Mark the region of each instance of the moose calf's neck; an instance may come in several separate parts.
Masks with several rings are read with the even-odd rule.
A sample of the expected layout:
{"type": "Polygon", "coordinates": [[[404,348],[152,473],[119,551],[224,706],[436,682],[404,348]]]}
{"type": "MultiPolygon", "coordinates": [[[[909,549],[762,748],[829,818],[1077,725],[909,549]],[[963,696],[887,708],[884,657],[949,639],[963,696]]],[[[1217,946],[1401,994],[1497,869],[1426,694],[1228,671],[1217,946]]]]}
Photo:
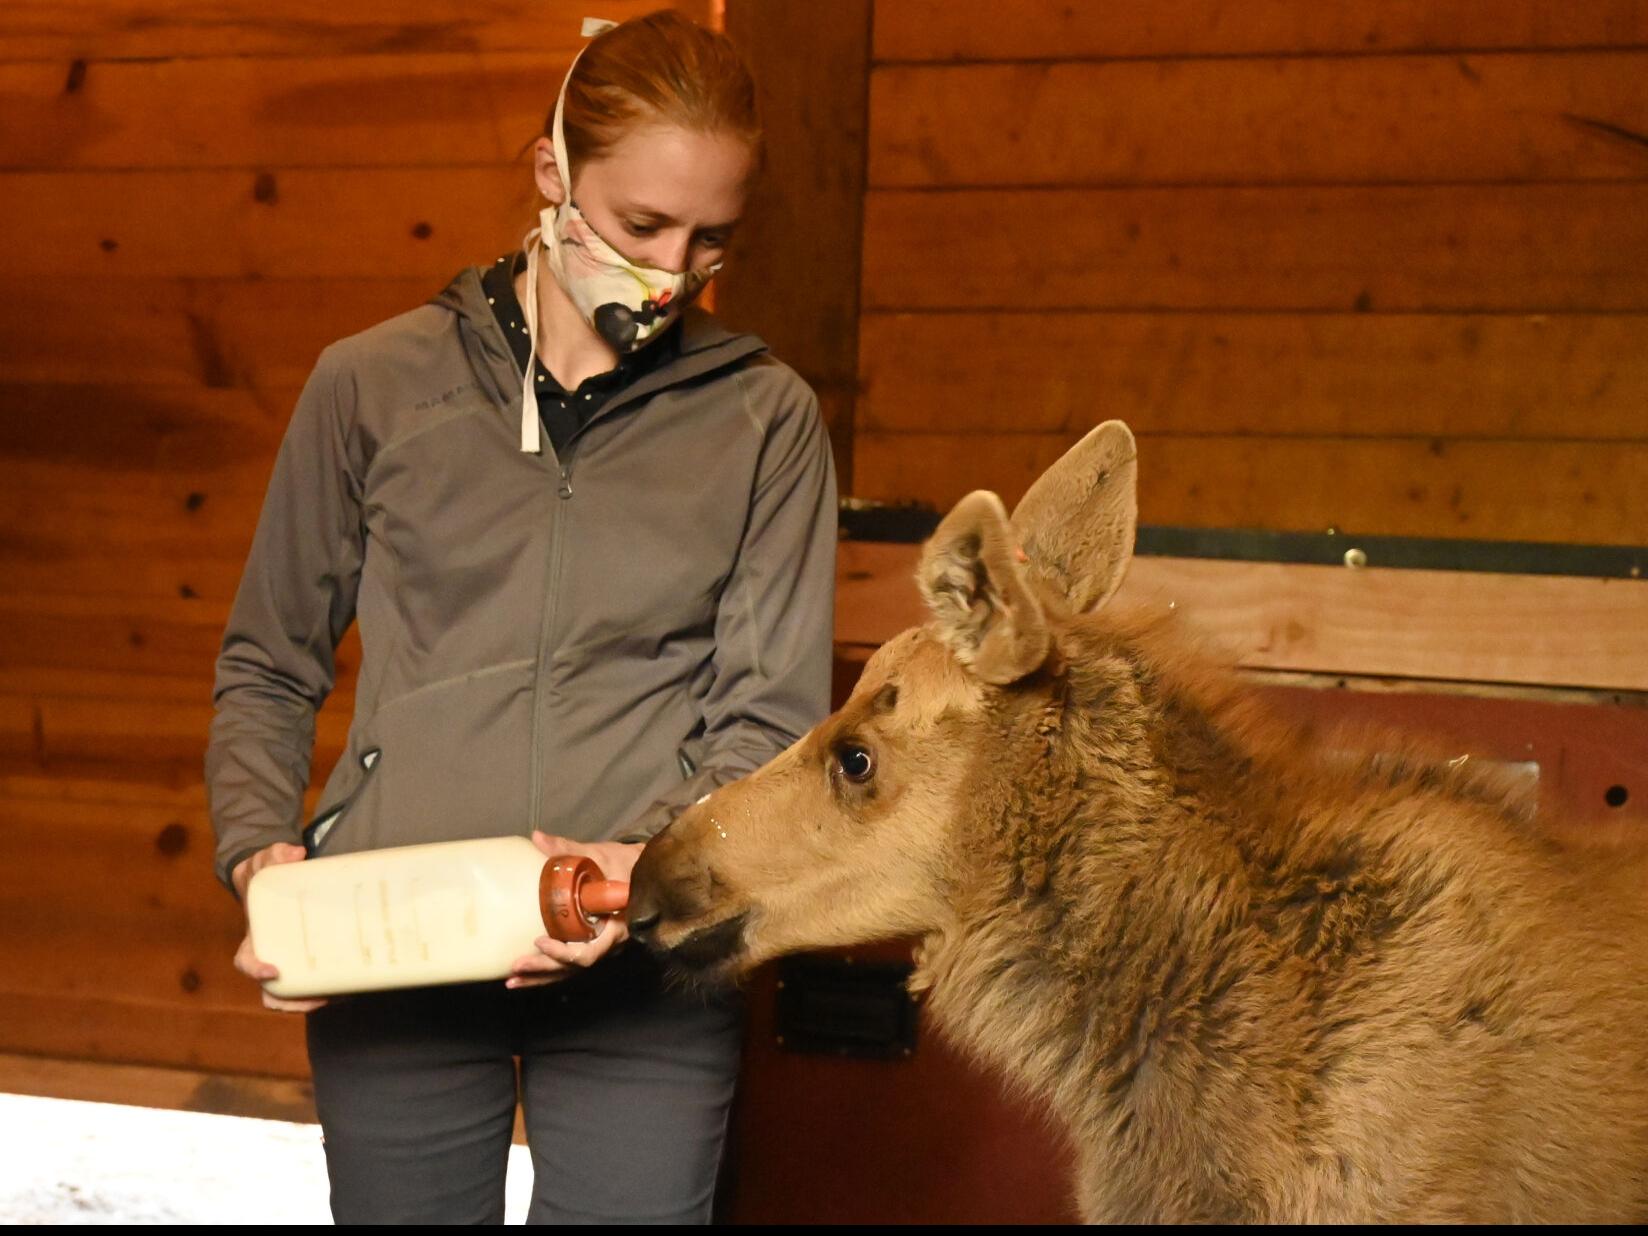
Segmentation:
{"type": "Polygon", "coordinates": [[[933,1014],[957,1037],[1054,1105],[1081,1145],[1104,1147],[1102,1174],[1113,1218],[1241,1219],[1265,1210],[1247,1191],[1252,1158],[1287,1150],[1256,1143],[1309,1137],[1317,1062],[1299,1049],[1299,1027],[1283,1024],[1304,971],[1353,952],[1395,912],[1372,905],[1387,891],[1356,881],[1353,862],[1293,834],[1284,784],[1239,747],[1242,705],[1228,687],[1172,681],[1152,659],[1150,644],[1084,624],[1066,637],[1070,658],[991,700],[984,723],[991,733],[960,800],[971,805],[958,834],[954,923],[928,947],[920,983],[931,985],[933,1014]]]}

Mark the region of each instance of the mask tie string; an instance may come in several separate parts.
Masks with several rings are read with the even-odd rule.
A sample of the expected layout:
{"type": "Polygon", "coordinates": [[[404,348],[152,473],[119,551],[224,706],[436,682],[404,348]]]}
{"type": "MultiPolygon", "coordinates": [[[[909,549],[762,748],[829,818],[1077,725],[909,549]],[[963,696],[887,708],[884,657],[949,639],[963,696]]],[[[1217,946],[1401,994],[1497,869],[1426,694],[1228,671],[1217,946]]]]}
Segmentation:
{"type": "MultiPolygon", "coordinates": [[[[540,454],[542,449],[540,417],[534,382],[536,349],[538,268],[543,244],[542,227],[535,227],[524,237],[523,246],[527,257],[526,302],[522,307],[525,324],[529,337],[529,349],[523,376],[520,449],[523,453],[540,454]]],[[[580,49],[568,70],[557,98],[551,134],[555,159],[562,181],[564,194],[570,198],[571,181],[562,125],[562,114],[568,83],[584,49],[580,49]]],[[[603,19],[585,17],[581,27],[581,36],[587,40],[615,27],[617,23],[603,19]]]]}

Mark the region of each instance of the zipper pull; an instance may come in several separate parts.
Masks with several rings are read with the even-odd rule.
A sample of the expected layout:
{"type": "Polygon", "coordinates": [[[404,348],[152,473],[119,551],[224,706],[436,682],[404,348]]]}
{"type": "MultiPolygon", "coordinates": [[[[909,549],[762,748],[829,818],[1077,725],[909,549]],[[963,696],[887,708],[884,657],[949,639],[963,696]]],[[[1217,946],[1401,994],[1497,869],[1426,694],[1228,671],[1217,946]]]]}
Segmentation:
{"type": "Polygon", "coordinates": [[[560,470],[560,484],[557,492],[559,497],[564,500],[572,498],[573,494],[568,467],[562,466],[560,470]]]}

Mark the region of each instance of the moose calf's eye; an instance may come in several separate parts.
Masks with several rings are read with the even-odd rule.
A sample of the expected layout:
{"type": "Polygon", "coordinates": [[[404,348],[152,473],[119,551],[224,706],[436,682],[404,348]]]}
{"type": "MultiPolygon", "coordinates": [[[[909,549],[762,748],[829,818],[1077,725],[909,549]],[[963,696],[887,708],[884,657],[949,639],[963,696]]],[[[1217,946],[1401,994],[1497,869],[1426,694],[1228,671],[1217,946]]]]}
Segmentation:
{"type": "Polygon", "coordinates": [[[876,769],[872,753],[866,748],[855,744],[848,744],[838,748],[837,757],[844,776],[851,782],[862,783],[870,779],[876,769]]]}

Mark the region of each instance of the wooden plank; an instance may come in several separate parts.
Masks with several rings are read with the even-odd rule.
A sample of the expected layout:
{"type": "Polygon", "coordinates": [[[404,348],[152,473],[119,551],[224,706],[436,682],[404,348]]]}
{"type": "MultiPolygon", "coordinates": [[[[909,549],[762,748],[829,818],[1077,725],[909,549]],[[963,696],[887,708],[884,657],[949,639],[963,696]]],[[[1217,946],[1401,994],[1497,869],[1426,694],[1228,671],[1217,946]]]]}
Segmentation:
{"type": "Polygon", "coordinates": [[[76,68],[70,89],[62,62],[0,63],[0,106],[12,121],[0,136],[0,168],[25,169],[283,168],[301,166],[446,166],[510,162],[541,134],[572,55],[534,52],[332,56],[295,58],[249,57],[98,62],[76,68]]]}
{"type": "Polygon", "coordinates": [[[0,1092],[44,1097],[307,1123],[317,1122],[312,1086],[308,1082],[264,1077],[13,1054],[0,1054],[0,1092]]]}
{"type": "Polygon", "coordinates": [[[0,648],[0,672],[14,672],[24,668],[124,672],[142,676],[191,679],[208,689],[223,630],[223,619],[213,620],[210,614],[167,616],[154,612],[156,606],[193,606],[197,602],[161,600],[144,603],[149,612],[139,612],[139,604],[130,600],[117,609],[102,597],[40,599],[14,596],[0,599],[0,629],[6,633],[0,648]]]}
{"type": "Polygon", "coordinates": [[[731,326],[760,334],[817,391],[835,451],[838,480],[849,485],[857,362],[855,323],[858,317],[871,0],[728,0],[725,28],[754,73],[765,138],[766,167],[756,185],[724,273],[719,277],[716,310],[731,326]],[[807,288],[805,296],[774,295],[776,288],[807,288]]]}
{"type": "Polygon", "coordinates": [[[202,554],[197,546],[178,546],[169,553],[134,558],[109,547],[80,542],[63,535],[0,527],[0,578],[20,593],[51,591],[108,597],[182,597],[224,601],[233,598],[244,564],[245,545],[216,557],[202,554]]]}
{"type": "Polygon", "coordinates": [[[1641,0],[1591,0],[1587,3],[1554,5],[1540,0],[1385,0],[1375,4],[1322,4],[1301,0],[1111,0],[1103,4],[1083,4],[1060,0],[1016,0],[1009,18],[994,0],[897,0],[877,6],[874,44],[876,60],[1043,59],[1354,52],[1451,51],[1493,48],[1569,48],[1648,45],[1648,4],[1641,0]]]}
{"type": "Polygon", "coordinates": [[[866,202],[864,304],[870,310],[1249,309],[1424,311],[1648,310],[1648,183],[1563,185],[1049,190],[871,191],[866,202]]]}
{"type": "Polygon", "coordinates": [[[225,494],[213,489],[184,485],[185,492],[173,492],[166,478],[150,476],[145,484],[124,490],[103,492],[73,491],[56,494],[39,487],[0,491],[0,524],[24,530],[6,535],[7,544],[28,555],[39,552],[44,542],[102,539],[102,548],[118,562],[120,556],[167,558],[209,553],[214,558],[244,560],[257,519],[261,494],[242,489],[225,494]]]}
{"type": "Polygon", "coordinates": [[[1648,51],[1565,54],[1514,54],[957,65],[884,66],[871,75],[869,178],[874,187],[1425,182],[1643,179],[1648,172],[1648,51]]]}
{"type": "Polygon", "coordinates": [[[254,1007],[241,1010],[195,1008],[176,1000],[135,1001],[0,991],[0,1051],[294,1078],[307,1077],[303,1018],[254,1007]]]}
{"type": "MultiPolygon", "coordinates": [[[[206,802],[202,768],[196,762],[188,776],[164,783],[148,776],[149,765],[106,763],[94,769],[59,770],[0,763],[0,802],[26,803],[41,799],[56,803],[59,810],[72,811],[83,806],[98,810],[109,807],[168,813],[167,821],[203,818],[206,802]]],[[[305,813],[313,814],[327,769],[320,767],[319,752],[305,801],[305,813]]]]}
{"type": "MultiPolygon", "coordinates": [[[[116,598],[54,593],[14,593],[0,599],[0,689],[72,695],[124,695],[133,699],[208,699],[230,606],[192,598],[116,598]]],[[[352,628],[339,645],[335,660],[339,682],[352,680],[362,658],[358,632],[352,628]]]]}
{"type": "Polygon", "coordinates": [[[269,280],[128,278],[65,281],[32,279],[0,281],[0,304],[29,307],[8,325],[13,345],[0,353],[0,382],[9,385],[132,386],[300,389],[324,346],[421,305],[441,289],[441,278],[387,276],[378,278],[269,280]],[[89,324],[95,324],[97,347],[86,347],[89,324]]]}
{"type": "Polygon", "coordinates": [[[277,171],[134,171],[117,173],[119,192],[112,191],[108,172],[0,172],[0,201],[6,202],[4,217],[15,229],[26,219],[30,243],[0,248],[0,278],[101,278],[119,276],[342,279],[417,276],[429,279],[431,295],[464,265],[490,260],[516,246],[535,219],[535,190],[525,161],[515,165],[430,169],[302,169],[277,171]]]}
{"type": "MultiPolygon", "coordinates": [[[[321,0],[281,0],[257,8],[218,0],[170,0],[160,7],[146,0],[10,0],[0,11],[0,60],[222,56],[309,56],[341,53],[387,55],[439,52],[512,51],[527,47],[568,59],[584,44],[578,29],[588,5],[570,0],[422,0],[412,7],[403,0],[358,0],[345,6],[321,0]]],[[[716,6],[708,0],[602,0],[601,13],[618,22],[665,7],[678,9],[702,24],[713,25],[716,6]]]]}
{"type": "MultiPolygon", "coordinates": [[[[27,485],[29,468],[56,467],[95,482],[102,474],[188,473],[193,477],[238,470],[267,475],[299,394],[298,389],[219,389],[125,385],[34,385],[0,387],[8,413],[0,427],[0,456],[12,485],[27,485]]],[[[55,486],[66,477],[42,471],[40,479],[55,486]]]]}
{"type": "MultiPolygon", "coordinates": [[[[75,666],[29,665],[0,668],[0,694],[28,697],[39,696],[75,697],[196,704],[212,694],[213,662],[209,658],[203,667],[198,666],[189,674],[162,674],[138,672],[124,667],[101,670],[75,666]]],[[[328,707],[352,708],[355,679],[359,664],[358,641],[351,637],[337,654],[338,683],[327,702],[328,707]]]]}
{"type": "MultiPolygon", "coordinates": [[[[53,882],[54,899],[37,897],[0,907],[0,924],[6,928],[0,943],[0,992],[30,996],[170,1003],[191,1010],[250,1011],[261,1007],[257,986],[234,968],[232,959],[245,934],[244,921],[232,898],[220,885],[215,890],[226,906],[211,917],[169,906],[148,909],[128,899],[105,907],[96,887],[53,882]],[[82,911],[79,904],[91,896],[94,908],[82,911]]],[[[200,871],[195,878],[203,887],[217,884],[210,875],[200,871]]]]}
{"type": "Polygon", "coordinates": [[[30,697],[0,694],[0,757],[10,760],[32,760],[38,757],[40,745],[38,710],[30,697]]]}
{"type": "MultiPolygon", "coordinates": [[[[1333,527],[1372,534],[1640,545],[1648,535],[1648,443],[1380,439],[1147,436],[1141,438],[1141,521],[1154,524],[1312,531],[1333,527]]],[[[865,499],[927,501],[943,510],[974,488],[995,489],[1010,505],[1074,441],[1074,434],[867,433],[857,435],[856,488],[865,499]]]]}
{"type": "Polygon", "coordinates": [[[1648,315],[1145,314],[867,314],[860,330],[860,428],[866,431],[1055,432],[1077,435],[1106,418],[1125,419],[1137,433],[1386,436],[1436,433],[1459,437],[1633,439],[1648,437],[1648,315]]]}
{"type": "MultiPolygon", "coordinates": [[[[213,709],[208,699],[198,704],[122,699],[38,695],[24,697],[0,696],[0,718],[32,706],[36,713],[33,729],[38,758],[49,766],[58,761],[87,761],[115,763],[189,761],[202,761],[213,709]]],[[[344,744],[349,719],[325,708],[317,717],[317,760],[335,761],[344,744]]]]}
{"type": "MultiPolygon", "coordinates": [[[[1404,571],[1141,557],[1135,559],[1114,604],[1173,611],[1231,652],[1244,668],[1640,691],[1648,690],[1648,655],[1640,635],[1648,626],[1648,582],[1456,572],[1404,571]]],[[[919,546],[844,541],[838,569],[836,638],[842,642],[877,644],[926,617],[912,582],[919,546]]]]}
{"type": "Polygon", "coordinates": [[[114,772],[91,778],[74,778],[36,770],[0,769],[0,799],[11,800],[48,799],[65,803],[130,804],[184,811],[205,807],[204,791],[198,774],[187,785],[163,786],[123,777],[114,772]]]}
{"type": "Polygon", "coordinates": [[[139,383],[103,386],[58,384],[0,387],[10,413],[0,425],[0,568],[16,593],[164,598],[221,603],[233,595],[261,506],[272,460],[298,394],[294,388],[211,389],[194,386],[146,386],[139,383]]]}

